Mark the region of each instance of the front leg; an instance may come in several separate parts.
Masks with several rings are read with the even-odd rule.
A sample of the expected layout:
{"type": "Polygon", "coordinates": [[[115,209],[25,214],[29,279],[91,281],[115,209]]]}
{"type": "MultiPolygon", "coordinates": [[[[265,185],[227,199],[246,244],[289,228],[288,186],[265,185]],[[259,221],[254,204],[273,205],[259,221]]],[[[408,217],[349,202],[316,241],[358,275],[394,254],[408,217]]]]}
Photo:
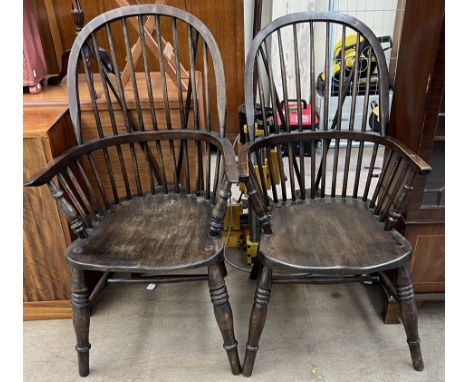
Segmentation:
{"type": "Polygon", "coordinates": [[[411,279],[411,275],[406,265],[399,268],[397,272],[397,281],[396,285],[400,308],[401,319],[405,329],[414,369],[420,371],[424,370],[424,364],[421,351],[419,335],[418,334],[418,319],[416,305],[414,299],[414,293],[411,279]]]}
{"type": "Polygon", "coordinates": [[[75,348],[78,354],[79,375],[83,377],[87,376],[89,373],[89,350],[91,346],[89,342],[89,328],[90,322],[89,299],[88,291],[84,281],[84,271],[74,268],[72,270],[72,291],[71,298],[73,317],[73,323],[75,330],[77,343],[75,348]]]}
{"type": "Polygon", "coordinates": [[[232,310],[228,300],[228,295],[224,280],[220,263],[208,265],[208,280],[211,300],[213,304],[215,316],[224,341],[223,345],[227,353],[233,375],[237,375],[242,372],[237,347],[237,342],[235,338],[234,329],[232,310]]]}
{"type": "Polygon", "coordinates": [[[269,301],[271,291],[272,279],[272,270],[263,265],[258,282],[250,319],[249,333],[243,368],[244,368],[243,375],[247,377],[251,376],[258,348],[259,341],[265,324],[267,312],[267,305],[269,301]]]}

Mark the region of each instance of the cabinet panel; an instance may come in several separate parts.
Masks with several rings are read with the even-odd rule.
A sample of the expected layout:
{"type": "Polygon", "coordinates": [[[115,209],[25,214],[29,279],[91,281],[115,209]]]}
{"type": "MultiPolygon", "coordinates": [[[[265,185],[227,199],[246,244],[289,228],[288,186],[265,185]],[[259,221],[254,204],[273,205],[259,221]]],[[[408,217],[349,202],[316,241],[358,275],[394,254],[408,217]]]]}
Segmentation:
{"type": "MultiPolygon", "coordinates": [[[[65,259],[64,250],[71,241],[70,231],[65,220],[59,213],[58,208],[51,195],[47,186],[36,188],[23,188],[23,299],[24,319],[64,318],[71,317],[70,294],[70,271],[65,259]]],[[[55,107],[25,107],[23,113],[23,176],[25,180],[41,169],[52,159],[75,143],[69,118],[67,107],[59,106],[55,107]]]]}
{"type": "MultiPolygon", "coordinates": [[[[23,297],[25,301],[64,300],[70,298],[70,288],[69,284],[70,274],[64,258],[64,251],[66,244],[59,213],[47,187],[31,189],[24,189],[23,196],[23,297]]],[[[26,179],[36,171],[40,170],[47,162],[41,137],[25,139],[23,143],[24,156],[23,160],[24,164],[23,175],[26,179]]]]}
{"type": "Polygon", "coordinates": [[[433,224],[429,225],[417,224],[406,224],[405,231],[405,235],[411,243],[413,248],[413,253],[410,265],[413,277],[413,283],[416,293],[431,293],[444,291],[445,275],[445,228],[443,224],[433,224]]]}

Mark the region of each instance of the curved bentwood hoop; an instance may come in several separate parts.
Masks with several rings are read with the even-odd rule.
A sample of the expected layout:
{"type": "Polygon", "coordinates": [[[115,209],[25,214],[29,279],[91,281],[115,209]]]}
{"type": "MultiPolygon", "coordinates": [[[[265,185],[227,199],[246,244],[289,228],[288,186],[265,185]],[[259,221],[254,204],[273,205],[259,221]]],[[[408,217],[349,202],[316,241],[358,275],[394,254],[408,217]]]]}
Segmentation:
{"type": "MultiPolygon", "coordinates": [[[[208,130],[211,120],[210,97],[208,79],[210,70],[208,52],[211,58],[215,80],[217,122],[220,135],[224,137],[226,106],[225,79],[222,61],[217,44],[208,28],[196,17],[179,9],[162,5],[134,5],[126,7],[118,8],[97,16],[82,29],[74,42],[69,59],[67,85],[71,118],[79,144],[83,141],[80,114],[80,92],[78,84],[78,74],[81,59],[93,108],[100,108],[95,104],[99,96],[104,97],[110,110],[116,100],[121,109],[128,109],[126,102],[127,93],[133,93],[137,111],[141,113],[139,88],[127,89],[122,77],[125,64],[129,64],[131,69],[128,75],[132,82],[132,86],[136,84],[135,73],[136,63],[132,54],[135,49],[139,50],[143,56],[147,98],[154,99],[151,74],[154,70],[161,73],[165,109],[170,108],[166,81],[174,80],[179,89],[190,88],[186,102],[198,103],[197,92],[203,93],[208,130]],[[97,42],[101,42],[110,50],[115,76],[107,73],[97,53],[97,42]],[[182,37],[188,38],[189,57],[184,57],[186,62],[190,67],[187,80],[180,53],[183,45],[182,37]],[[195,81],[195,65],[198,61],[202,61],[202,81],[195,81]],[[123,39],[127,53],[123,56],[115,50],[117,42],[121,44],[123,39]],[[97,81],[91,72],[90,60],[99,68],[99,77],[97,81]],[[165,50],[168,42],[173,55],[169,57],[165,50]],[[116,35],[117,28],[121,28],[122,34],[116,35]],[[99,86],[104,94],[96,94],[99,86]],[[169,25],[163,25],[164,19],[169,25]],[[98,36],[99,31],[105,35],[98,36]],[[183,30],[182,23],[187,30],[183,30]],[[135,44],[131,44],[132,37],[135,44]]],[[[157,123],[152,119],[152,128],[157,130],[157,123]]],[[[168,128],[172,125],[169,117],[168,128]]],[[[145,126],[136,126],[143,130],[145,126]]],[[[101,122],[97,120],[98,129],[101,122]]],[[[178,94],[179,103],[182,97],[178,94]]],[[[130,125],[132,120],[125,123],[130,125]]],[[[185,111],[181,108],[181,114],[185,111]]]]}
{"type": "MultiPolygon", "coordinates": [[[[360,53],[363,60],[373,60],[377,65],[367,65],[367,71],[364,67],[356,69],[356,65],[362,65],[362,59],[356,60],[345,55],[345,48],[338,53],[336,63],[340,66],[339,75],[339,101],[351,93],[351,117],[356,116],[356,98],[361,90],[365,94],[364,115],[367,116],[369,96],[372,91],[370,80],[365,85],[364,90],[359,82],[364,82],[364,77],[371,77],[373,69],[377,69],[377,87],[380,115],[380,134],[385,136],[389,113],[389,87],[387,63],[381,44],[375,35],[364,23],[349,15],[333,12],[299,12],[280,17],[259,32],[253,41],[247,57],[244,81],[247,122],[249,128],[250,140],[254,141],[254,100],[259,99],[262,109],[269,106],[273,109],[273,121],[277,128],[279,123],[285,129],[290,129],[288,103],[285,103],[283,117],[279,98],[301,100],[301,89],[305,80],[309,83],[309,99],[312,109],[315,109],[317,100],[315,93],[318,60],[323,58],[323,73],[325,77],[325,83],[323,107],[325,113],[321,113],[320,127],[326,131],[329,127],[329,97],[331,92],[329,76],[333,57],[331,46],[336,41],[331,41],[331,36],[334,29],[341,29],[341,34],[336,42],[342,42],[342,46],[346,46],[348,34],[356,36],[355,51],[360,53]],[[284,50],[293,44],[293,50],[294,74],[287,73],[284,50]],[[253,71],[259,72],[258,94],[253,94],[253,71]],[[320,46],[325,40],[325,56],[316,53],[316,46],[320,46]],[[289,96],[288,91],[291,87],[286,83],[291,79],[295,81],[295,92],[289,96]],[[280,74],[276,78],[272,62],[276,62],[280,67],[280,74]],[[299,54],[310,64],[308,65],[298,61],[299,54]],[[284,40],[284,35],[289,33],[290,38],[292,29],[293,39],[284,40]],[[282,87],[283,91],[277,94],[277,87],[282,87]],[[326,34],[318,36],[324,30],[326,34]],[[277,56],[273,54],[276,47],[277,56]]],[[[350,121],[349,130],[358,128],[350,121]]],[[[343,113],[343,107],[337,106],[338,113],[343,113]]],[[[341,118],[334,116],[335,126],[341,118]]],[[[343,106],[344,100],[337,104],[343,106]]],[[[341,128],[340,124],[332,128],[341,128]]]]}

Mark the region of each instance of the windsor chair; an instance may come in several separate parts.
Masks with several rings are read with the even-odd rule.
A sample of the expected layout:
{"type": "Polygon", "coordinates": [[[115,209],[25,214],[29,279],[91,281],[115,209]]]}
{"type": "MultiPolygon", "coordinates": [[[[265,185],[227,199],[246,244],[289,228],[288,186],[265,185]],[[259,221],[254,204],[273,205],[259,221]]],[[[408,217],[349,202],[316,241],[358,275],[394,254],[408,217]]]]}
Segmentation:
{"type": "Polygon", "coordinates": [[[72,289],[71,298],[74,328],[76,332],[79,374],[85,377],[89,372],[89,327],[90,323],[89,292],[84,281],[84,270],[92,270],[106,272],[131,273],[136,279],[117,278],[109,281],[172,282],[207,279],[215,314],[233,374],[242,373],[234,333],[232,313],[224,280],[223,244],[220,234],[232,183],[238,183],[238,170],[233,148],[225,136],[226,97],[223,66],[217,45],[208,29],[195,17],[181,10],[166,6],[140,5],[115,9],[95,17],[78,34],[70,53],[67,83],[70,114],[78,145],[65,152],[24,184],[29,187],[47,185],[78,238],[66,249],[66,257],[72,269],[72,289]],[[165,275],[160,272],[185,270],[207,266],[208,275],[165,275]],[[111,56],[111,72],[102,62],[97,46],[106,46],[111,56]],[[135,48],[140,50],[140,62],[133,62],[135,48]],[[128,84],[124,85],[121,76],[127,66],[128,84]],[[85,110],[91,117],[83,118],[85,110]]]}
{"type": "Polygon", "coordinates": [[[261,334],[265,323],[272,283],[341,283],[377,280],[384,270],[397,270],[396,288],[393,292],[398,302],[414,368],[421,371],[424,367],[421,353],[416,310],[410,273],[407,266],[411,253],[410,243],[393,228],[404,211],[415,176],[430,173],[431,167],[403,144],[386,135],[389,109],[388,72],[384,54],[377,38],[365,24],[345,14],[322,12],[303,12],[280,17],[265,28],[255,37],[247,57],[245,75],[245,96],[249,142],[242,147],[239,156],[240,180],[246,184],[249,198],[263,232],[260,238],[258,259],[252,271],[258,279],[250,321],[250,327],[243,369],[244,376],[251,376],[261,334]],[[356,46],[354,54],[345,51],[333,52],[339,66],[337,97],[330,96],[331,47],[335,39],[345,48],[346,36],[355,35],[356,46]],[[319,127],[312,123],[306,130],[301,107],[297,107],[298,121],[293,131],[289,118],[289,101],[281,107],[281,100],[294,99],[300,106],[303,98],[308,99],[314,116],[315,110],[320,116],[319,127]],[[371,100],[379,103],[379,132],[371,132],[367,124],[371,100]],[[318,72],[323,69],[325,81],[323,97],[316,93],[318,72]],[[255,101],[263,111],[259,121],[254,120],[255,101]],[[256,122],[264,128],[261,136],[256,135],[256,122]],[[310,144],[310,156],[304,154],[305,144],[310,144]],[[259,77],[255,91],[253,83],[254,72],[259,77]],[[265,110],[273,110],[270,119],[265,118],[265,110]]]}

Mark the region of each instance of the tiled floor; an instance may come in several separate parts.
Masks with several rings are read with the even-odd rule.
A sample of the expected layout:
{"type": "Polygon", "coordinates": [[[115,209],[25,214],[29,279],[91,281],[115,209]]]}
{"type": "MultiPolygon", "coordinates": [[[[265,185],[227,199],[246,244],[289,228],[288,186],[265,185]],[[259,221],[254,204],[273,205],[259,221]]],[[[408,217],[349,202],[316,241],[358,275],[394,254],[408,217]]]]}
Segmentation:
{"type": "MultiPolygon", "coordinates": [[[[402,325],[384,325],[380,315],[382,305],[381,292],[377,285],[350,284],[325,286],[309,285],[274,285],[266,324],[251,381],[295,381],[348,382],[352,381],[415,382],[419,381],[434,382],[444,380],[444,303],[425,303],[419,307],[420,333],[426,368],[422,373],[412,370],[404,332],[402,325]]],[[[244,377],[231,375],[211,306],[206,282],[196,282],[188,284],[162,284],[152,291],[146,290],[146,285],[111,285],[104,291],[91,318],[90,340],[92,344],[89,381],[243,381],[244,377]]],[[[24,321],[24,381],[84,381],[78,376],[71,320],[24,321]]],[[[248,329],[248,323],[255,285],[245,273],[229,268],[227,283],[235,319],[235,328],[242,360],[248,329]]]]}

